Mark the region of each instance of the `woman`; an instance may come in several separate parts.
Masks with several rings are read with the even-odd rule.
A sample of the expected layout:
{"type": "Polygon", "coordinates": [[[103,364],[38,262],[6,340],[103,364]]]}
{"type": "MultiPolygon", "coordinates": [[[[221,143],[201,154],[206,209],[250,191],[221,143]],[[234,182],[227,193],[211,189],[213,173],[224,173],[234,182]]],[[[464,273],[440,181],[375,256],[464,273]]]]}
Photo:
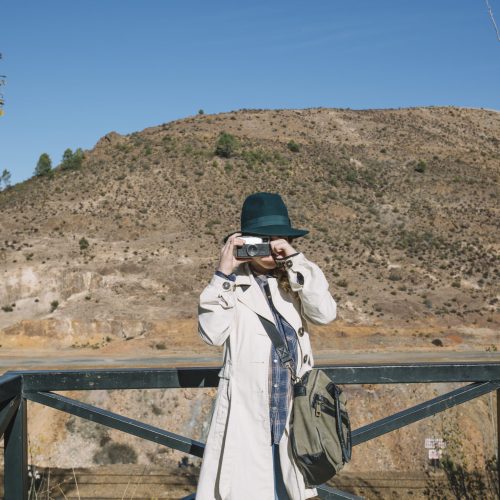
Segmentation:
{"type": "Polygon", "coordinates": [[[311,370],[314,364],[306,320],[315,324],[327,324],[336,318],[336,303],[328,289],[328,284],[322,271],[292,246],[293,239],[303,236],[309,231],[292,228],[287,209],[280,195],[272,193],[255,193],[245,199],[241,214],[241,232],[230,235],[221,251],[219,265],[209,284],[200,295],[198,322],[200,336],[209,345],[224,345],[223,362],[215,405],[203,458],[196,496],[197,500],[303,500],[317,495],[316,488],[306,488],[303,477],[292,458],[289,437],[289,424],[293,401],[290,371],[281,365],[273,345],[264,328],[259,316],[273,322],[288,345],[298,377],[311,370]],[[234,248],[242,245],[241,235],[271,236],[271,256],[250,259],[235,259],[234,248]]]}

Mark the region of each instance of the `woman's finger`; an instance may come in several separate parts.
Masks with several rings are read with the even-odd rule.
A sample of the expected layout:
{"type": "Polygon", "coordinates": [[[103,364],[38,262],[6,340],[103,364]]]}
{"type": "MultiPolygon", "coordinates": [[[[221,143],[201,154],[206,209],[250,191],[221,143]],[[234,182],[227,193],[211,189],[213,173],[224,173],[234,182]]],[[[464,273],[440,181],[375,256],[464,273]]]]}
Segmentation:
{"type": "Polygon", "coordinates": [[[272,250],[280,252],[283,251],[284,247],[283,243],[280,243],[275,241],[275,242],[272,242],[271,247],[272,250]],[[272,244],[274,243],[274,245],[272,244]]]}
{"type": "Polygon", "coordinates": [[[240,235],[242,234],[238,232],[237,233],[233,233],[228,239],[228,241],[232,241],[240,235]]]}
{"type": "Polygon", "coordinates": [[[231,249],[235,238],[238,237],[236,236],[242,233],[233,233],[233,234],[229,236],[223,248],[224,249],[228,250],[231,249]]]}

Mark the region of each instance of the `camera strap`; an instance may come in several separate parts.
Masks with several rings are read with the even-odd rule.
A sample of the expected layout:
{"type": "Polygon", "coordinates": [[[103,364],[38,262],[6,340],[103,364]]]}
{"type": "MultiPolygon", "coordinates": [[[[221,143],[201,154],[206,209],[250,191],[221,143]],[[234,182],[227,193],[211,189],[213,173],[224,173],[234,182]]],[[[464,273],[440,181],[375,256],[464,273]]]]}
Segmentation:
{"type": "Polygon", "coordinates": [[[293,365],[293,359],[287,345],[283,340],[275,325],[270,321],[259,314],[258,316],[264,328],[276,350],[282,366],[286,367],[290,372],[292,380],[294,384],[301,379],[296,375],[293,365]]]}

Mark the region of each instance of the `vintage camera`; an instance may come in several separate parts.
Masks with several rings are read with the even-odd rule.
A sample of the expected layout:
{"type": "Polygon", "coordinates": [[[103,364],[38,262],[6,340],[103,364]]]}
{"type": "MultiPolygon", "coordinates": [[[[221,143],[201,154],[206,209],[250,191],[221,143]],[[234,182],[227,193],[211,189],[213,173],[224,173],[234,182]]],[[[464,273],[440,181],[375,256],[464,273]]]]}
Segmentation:
{"type": "Polygon", "coordinates": [[[238,238],[245,241],[244,245],[240,247],[236,247],[235,254],[236,258],[245,258],[263,257],[271,255],[270,237],[244,236],[239,236],[238,238]]]}

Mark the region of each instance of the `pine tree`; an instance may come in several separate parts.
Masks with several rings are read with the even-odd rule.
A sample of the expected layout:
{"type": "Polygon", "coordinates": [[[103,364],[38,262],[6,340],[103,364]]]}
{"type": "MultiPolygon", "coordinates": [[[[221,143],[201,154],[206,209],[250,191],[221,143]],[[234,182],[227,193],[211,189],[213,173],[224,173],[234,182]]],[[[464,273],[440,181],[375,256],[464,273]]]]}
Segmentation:
{"type": "Polygon", "coordinates": [[[82,165],[84,157],[84,151],[80,148],[76,149],[74,153],[72,151],[69,147],[64,151],[62,159],[61,166],[62,170],[79,169],[82,165]]]}
{"type": "Polygon", "coordinates": [[[47,153],[42,153],[39,158],[38,162],[35,169],[34,175],[39,176],[47,176],[51,174],[52,170],[52,163],[50,157],[47,153]]]}
{"type": "Polygon", "coordinates": [[[0,177],[0,185],[3,181],[3,183],[5,187],[6,188],[10,187],[11,176],[10,172],[6,169],[4,169],[1,176],[0,177]]]}
{"type": "Polygon", "coordinates": [[[75,169],[79,169],[82,165],[83,160],[84,158],[84,154],[82,149],[81,148],[77,148],[74,153],[73,156],[73,168],[75,169]]]}
{"type": "Polygon", "coordinates": [[[62,157],[61,168],[61,169],[66,170],[71,169],[73,164],[73,153],[71,149],[67,148],[64,152],[62,157]]]}

